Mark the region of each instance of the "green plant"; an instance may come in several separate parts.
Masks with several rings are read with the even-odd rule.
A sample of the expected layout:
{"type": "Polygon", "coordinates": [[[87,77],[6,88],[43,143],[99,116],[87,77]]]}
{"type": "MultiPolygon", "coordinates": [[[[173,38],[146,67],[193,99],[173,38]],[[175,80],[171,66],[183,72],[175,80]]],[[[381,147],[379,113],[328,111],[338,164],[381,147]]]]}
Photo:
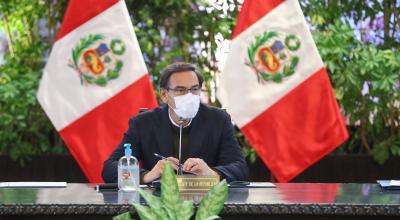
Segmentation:
{"type": "Polygon", "coordinates": [[[304,13],[310,24],[314,26],[319,31],[325,31],[338,20],[345,20],[355,24],[352,28],[358,29],[361,36],[369,36],[364,38],[365,42],[377,43],[382,45],[385,48],[397,48],[400,44],[400,39],[396,34],[398,31],[398,24],[400,17],[400,5],[393,0],[379,1],[331,1],[311,0],[301,0],[300,3],[304,13]],[[376,29],[372,31],[372,33],[370,29],[376,29]]]}
{"type": "Polygon", "coordinates": [[[201,71],[205,79],[205,86],[209,92],[210,104],[216,106],[220,106],[215,99],[216,82],[218,77],[218,59],[217,61],[218,45],[225,39],[230,39],[231,34],[235,24],[240,4],[238,0],[215,1],[191,0],[184,1],[180,0],[170,0],[166,1],[156,0],[127,0],[126,3],[131,15],[133,16],[132,22],[142,51],[144,56],[145,62],[152,77],[153,84],[157,94],[160,70],[172,62],[177,61],[182,61],[195,63],[201,71]]]}
{"type": "MultiPolygon", "coordinates": [[[[340,105],[349,120],[350,140],[336,151],[348,153],[369,153],[382,163],[391,155],[399,155],[399,101],[399,82],[398,75],[399,53],[397,48],[400,44],[398,35],[399,7],[392,1],[336,1],[300,0],[301,6],[307,19],[313,28],[316,42],[330,75],[340,105]],[[338,20],[350,20],[356,24],[367,20],[372,21],[382,18],[380,30],[375,33],[384,43],[379,47],[362,43],[354,36],[353,27],[333,23],[338,20]],[[361,93],[363,87],[368,87],[368,94],[361,93]]],[[[4,64],[0,68],[0,154],[5,154],[21,161],[33,154],[68,152],[60,138],[35,99],[36,92],[48,51],[55,38],[67,5],[68,1],[39,0],[35,1],[22,0],[0,1],[0,31],[5,33],[8,43],[4,64]]],[[[186,1],[176,0],[163,1],[159,0],[126,0],[127,5],[144,58],[157,94],[160,70],[171,62],[179,60],[196,63],[203,73],[211,105],[221,106],[214,97],[218,79],[218,47],[224,39],[229,39],[236,22],[236,18],[241,4],[238,0],[214,1],[190,0],[186,1]]],[[[244,146],[244,154],[255,162],[256,154],[240,131],[235,132],[244,146]]]]}
{"type": "Polygon", "coordinates": [[[12,159],[17,160],[22,164],[30,155],[46,153],[57,153],[66,152],[64,145],[38,103],[36,98],[36,94],[38,85],[44,65],[44,57],[50,44],[39,34],[39,21],[46,12],[45,1],[40,1],[30,2],[26,0],[20,0],[16,1],[0,1],[0,31],[6,33],[8,44],[8,50],[4,57],[4,62],[0,67],[0,154],[4,154],[9,155],[12,159]]]}
{"type": "Polygon", "coordinates": [[[337,21],[335,24],[329,26],[326,31],[318,32],[313,32],[318,48],[328,70],[334,89],[335,94],[344,115],[348,121],[350,136],[349,140],[339,151],[357,152],[355,153],[365,152],[371,154],[381,164],[391,155],[400,156],[400,54],[398,50],[392,49],[381,49],[374,45],[363,43],[355,37],[354,31],[350,26],[337,21]]]}
{"type": "MultiPolygon", "coordinates": [[[[193,202],[181,200],[180,197],[176,177],[168,161],[166,162],[161,179],[161,196],[157,197],[150,194],[139,188],[138,191],[142,197],[146,200],[148,206],[137,204],[133,204],[138,214],[142,220],[176,220],[190,219],[194,212],[193,202]]],[[[196,220],[205,220],[218,219],[217,215],[223,208],[228,195],[228,187],[225,179],[212,188],[203,198],[201,201],[195,217],[196,220]]],[[[131,218],[129,212],[113,217],[114,220],[130,220],[131,218]]]]}
{"type": "MultiPolygon", "coordinates": [[[[0,93],[0,154],[11,155],[15,159],[23,160],[34,154],[60,152],[67,152],[58,134],[55,130],[35,99],[40,77],[51,46],[54,42],[68,3],[68,1],[39,0],[35,1],[25,0],[15,0],[13,1],[0,1],[0,32],[4,32],[8,42],[5,54],[6,60],[0,71],[0,85],[2,89],[0,93]],[[18,108],[19,113],[12,112],[14,108],[18,108]]],[[[218,45],[223,39],[229,39],[234,26],[239,4],[237,0],[211,2],[199,0],[191,0],[187,1],[175,0],[164,1],[156,0],[127,0],[126,2],[139,43],[157,95],[158,95],[159,71],[168,64],[178,60],[196,63],[204,74],[205,78],[205,85],[210,92],[210,96],[215,93],[218,62],[216,56],[218,45]]],[[[115,72],[110,72],[109,78],[113,78],[118,71],[116,68],[115,72]]],[[[218,105],[215,99],[210,99],[212,105],[218,105]]]]}
{"type": "MultiPolygon", "coordinates": [[[[400,155],[400,55],[398,50],[400,43],[397,33],[400,7],[392,1],[335,1],[301,0],[300,3],[306,18],[314,31],[313,35],[321,56],[329,73],[336,97],[347,121],[350,134],[349,140],[336,150],[335,153],[354,154],[370,154],[382,165],[391,155],[396,156],[400,155]],[[352,26],[345,24],[339,21],[348,21],[352,26]],[[361,41],[364,36],[372,36],[361,41]],[[378,44],[369,44],[365,42],[378,44]]],[[[256,154],[239,132],[237,136],[244,147],[244,155],[252,162],[256,160],[256,154]]]]}

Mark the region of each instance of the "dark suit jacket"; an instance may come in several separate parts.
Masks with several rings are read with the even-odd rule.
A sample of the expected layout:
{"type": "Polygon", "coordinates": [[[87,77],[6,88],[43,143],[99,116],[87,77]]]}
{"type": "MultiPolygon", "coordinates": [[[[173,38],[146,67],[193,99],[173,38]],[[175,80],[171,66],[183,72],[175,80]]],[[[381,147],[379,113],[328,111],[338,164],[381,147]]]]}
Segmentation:
{"type": "MultiPolygon", "coordinates": [[[[201,104],[198,112],[191,124],[189,136],[189,158],[201,158],[212,168],[222,173],[228,182],[236,180],[247,180],[248,176],[248,170],[247,165],[243,157],[239,146],[234,134],[230,116],[223,110],[201,104]]],[[[124,154],[123,144],[128,143],[132,143],[133,152],[134,156],[141,162],[143,170],[151,170],[155,165],[159,159],[153,155],[155,152],[167,157],[172,156],[173,150],[173,144],[171,126],[171,122],[169,118],[167,104],[153,110],[139,114],[129,120],[129,129],[124,135],[123,139],[110,156],[104,163],[102,175],[105,182],[117,182],[117,165],[118,161],[124,154]]]]}

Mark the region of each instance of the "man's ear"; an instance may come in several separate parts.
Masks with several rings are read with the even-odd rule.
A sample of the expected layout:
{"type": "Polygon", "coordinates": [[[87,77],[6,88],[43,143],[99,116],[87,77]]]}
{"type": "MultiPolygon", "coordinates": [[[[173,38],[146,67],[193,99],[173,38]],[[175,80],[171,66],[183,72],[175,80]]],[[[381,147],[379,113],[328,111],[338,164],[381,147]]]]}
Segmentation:
{"type": "Polygon", "coordinates": [[[160,96],[163,102],[166,103],[167,103],[167,99],[168,101],[167,96],[167,90],[166,90],[162,88],[160,88],[159,92],[160,90],[160,96]]]}

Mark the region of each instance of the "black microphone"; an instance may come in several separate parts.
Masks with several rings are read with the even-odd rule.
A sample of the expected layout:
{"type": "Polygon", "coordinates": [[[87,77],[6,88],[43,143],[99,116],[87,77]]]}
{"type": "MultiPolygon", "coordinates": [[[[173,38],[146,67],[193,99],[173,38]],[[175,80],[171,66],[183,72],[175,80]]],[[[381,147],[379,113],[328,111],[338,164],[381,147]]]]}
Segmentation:
{"type": "Polygon", "coordinates": [[[184,120],[182,117],[179,117],[179,131],[180,129],[179,134],[179,156],[178,160],[179,160],[178,166],[177,175],[182,175],[183,173],[182,168],[183,168],[181,164],[182,164],[181,161],[181,156],[182,140],[182,128],[184,120]]]}

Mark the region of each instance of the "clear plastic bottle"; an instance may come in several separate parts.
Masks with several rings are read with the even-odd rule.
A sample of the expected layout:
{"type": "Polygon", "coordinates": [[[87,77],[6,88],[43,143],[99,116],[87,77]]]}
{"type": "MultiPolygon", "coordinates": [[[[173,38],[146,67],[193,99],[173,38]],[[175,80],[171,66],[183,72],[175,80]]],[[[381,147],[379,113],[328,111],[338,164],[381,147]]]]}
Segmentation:
{"type": "Polygon", "coordinates": [[[125,156],[121,157],[118,163],[118,186],[120,190],[127,192],[131,191],[135,191],[139,186],[139,169],[138,160],[133,156],[132,155],[131,144],[124,144],[125,150],[125,156]]]}
{"type": "Polygon", "coordinates": [[[128,204],[139,203],[140,201],[140,196],[138,191],[127,191],[129,192],[121,191],[122,190],[118,191],[118,204],[128,204]]]}

